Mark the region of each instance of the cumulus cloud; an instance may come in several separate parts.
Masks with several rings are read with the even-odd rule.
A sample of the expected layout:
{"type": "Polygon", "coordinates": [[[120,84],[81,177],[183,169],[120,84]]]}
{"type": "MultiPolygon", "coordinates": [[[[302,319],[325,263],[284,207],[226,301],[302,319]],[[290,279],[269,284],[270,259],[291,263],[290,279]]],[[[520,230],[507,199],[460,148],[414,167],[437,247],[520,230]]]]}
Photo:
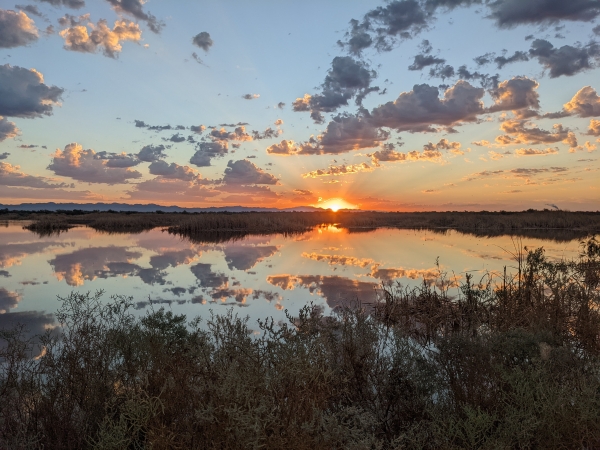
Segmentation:
{"type": "Polygon", "coordinates": [[[567,144],[571,147],[577,147],[577,140],[574,133],[569,128],[564,128],[562,124],[555,124],[551,131],[541,129],[536,125],[524,120],[507,120],[502,123],[501,128],[506,134],[497,137],[496,142],[503,145],[522,144],[528,144],[530,145],[563,142],[567,144]]]}
{"type": "Polygon", "coordinates": [[[226,141],[217,141],[215,142],[201,142],[197,144],[196,151],[190,160],[190,163],[199,167],[206,167],[211,165],[211,158],[221,157],[228,153],[228,145],[226,141]]]}
{"type": "Polygon", "coordinates": [[[355,174],[361,172],[369,172],[374,169],[365,162],[359,164],[341,165],[339,166],[331,165],[326,169],[320,169],[306,173],[302,174],[302,178],[314,178],[328,176],[339,176],[344,175],[355,174]]]}
{"type": "Polygon", "coordinates": [[[528,116],[539,109],[539,95],[537,91],[539,84],[538,82],[529,78],[521,76],[510,79],[499,83],[498,87],[491,92],[495,104],[488,109],[489,112],[507,111],[511,110],[518,116],[528,116]]]}
{"type": "Polygon", "coordinates": [[[450,150],[454,153],[463,154],[458,143],[450,142],[443,138],[438,144],[429,143],[423,146],[423,151],[400,152],[396,151],[393,144],[385,144],[382,149],[368,155],[371,159],[373,165],[379,167],[381,162],[427,161],[437,163],[442,162],[443,155],[440,150],[450,150]]]}
{"type": "Polygon", "coordinates": [[[314,153],[325,154],[338,154],[360,149],[371,148],[375,147],[389,138],[389,132],[380,129],[373,125],[372,121],[359,116],[347,115],[338,115],[330,121],[324,133],[318,137],[318,148],[314,153]]]}
{"type": "Polygon", "coordinates": [[[600,14],[600,4],[594,0],[537,0],[533,2],[525,2],[518,0],[501,0],[488,3],[491,12],[490,17],[494,19],[499,27],[504,28],[508,28],[516,26],[516,25],[554,23],[560,20],[579,21],[590,21],[600,14]]]}
{"type": "Polygon", "coordinates": [[[10,157],[10,153],[6,152],[2,153],[0,153],[0,160],[3,160],[8,158],[9,155],[10,157]]]}
{"type": "Polygon", "coordinates": [[[42,74],[34,69],[26,69],[21,67],[5,64],[0,67],[0,116],[7,116],[29,118],[40,117],[43,115],[51,115],[53,111],[53,106],[58,104],[65,89],[54,86],[48,86],[44,83],[44,79],[42,74]]]}
{"type": "Polygon", "coordinates": [[[164,22],[160,21],[153,15],[144,11],[143,6],[146,0],[107,0],[113,7],[116,12],[129,14],[139,20],[145,21],[150,30],[155,33],[159,33],[164,25],[164,22]]]}
{"type": "Polygon", "coordinates": [[[600,58],[600,47],[597,43],[593,42],[585,46],[575,46],[566,45],[559,48],[554,47],[550,42],[542,39],[537,39],[532,42],[529,52],[530,56],[537,58],[540,64],[550,71],[550,78],[556,78],[564,75],[571,76],[585,70],[590,69],[594,66],[594,62],[600,58]]]}
{"type": "Polygon", "coordinates": [[[124,152],[120,153],[115,153],[102,151],[96,153],[95,158],[106,161],[105,162],[106,167],[115,168],[123,168],[132,167],[137,165],[141,162],[136,155],[132,154],[128,154],[124,152]]]}
{"type": "Polygon", "coordinates": [[[206,126],[202,125],[198,125],[200,126],[191,126],[190,129],[193,133],[194,132],[198,134],[202,134],[206,129],[206,126]]]}
{"type": "Polygon", "coordinates": [[[47,189],[67,188],[72,186],[65,183],[56,183],[47,178],[25,174],[20,170],[20,166],[14,166],[9,163],[4,162],[0,162],[0,185],[5,186],[14,186],[47,189]]]}
{"type": "Polygon", "coordinates": [[[4,288],[0,288],[0,314],[4,315],[10,311],[10,309],[14,309],[18,304],[21,299],[20,295],[16,292],[9,291],[4,288]]]}
{"type": "Polygon", "coordinates": [[[477,120],[477,116],[485,111],[482,99],[485,93],[484,89],[474,87],[466,81],[460,80],[444,92],[443,98],[439,98],[438,88],[427,84],[415,85],[412,91],[404,92],[394,101],[378,106],[371,111],[371,121],[373,125],[392,128],[398,131],[409,131],[413,132],[426,131],[437,131],[432,125],[442,125],[448,127],[459,125],[464,122],[472,122],[477,120]]]}
{"type": "Polygon", "coordinates": [[[96,152],[91,149],[84,150],[80,144],[74,143],[66,145],[64,151],[57,149],[52,156],[52,160],[48,168],[58,175],[68,177],[79,181],[91,183],[97,183],[116,184],[127,183],[129,179],[136,179],[142,176],[139,172],[128,168],[116,167],[112,167],[108,166],[106,161],[96,157],[96,152]]]}
{"type": "Polygon", "coordinates": [[[59,32],[60,36],[65,40],[64,48],[67,50],[88,53],[94,53],[101,49],[105,56],[115,58],[121,52],[122,48],[121,42],[126,41],[140,42],[142,34],[139,25],[133,22],[128,22],[124,20],[116,20],[112,30],[111,30],[105,19],[100,19],[97,24],[90,22],[86,24],[78,24],[65,29],[59,32]]]}
{"type": "Polygon", "coordinates": [[[166,157],[166,154],[163,153],[166,147],[163,145],[153,146],[155,145],[148,145],[143,147],[137,155],[137,157],[140,161],[149,162],[154,162],[166,157]]]}
{"type": "Polygon", "coordinates": [[[161,160],[152,162],[149,166],[149,170],[150,174],[162,176],[162,177],[172,179],[177,179],[185,181],[197,181],[201,180],[201,176],[188,166],[182,166],[175,163],[170,164],[161,160]]]}
{"type": "Polygon", "coordinates": [[[585,86],[577,92],[573,98],[569,102],[564,105],[564,110],[569,114],[576,115],[580,117],[596,117],[600,116],[600,97],[591,86],[585,86]]]}
{"type": "Polygon", "coordinates": [[[210,138],[217,141],[250,141],[254,138],[248,134],[244,126],[239,126],[230,132],[223,128],[219,129],[213,128],[209,134],[210,138]]]}
{"type": "Polygon", "coordinates": [[[10,48],[28,45],[38,39],[38,31],[33,20],[22,11],[17,12],[9,10],[4,10],[0,9],[0,48],[10,48]]]}
{"type": "Polygon", "coordinates": [[[241,97],[244,99],[249,100],[256,99],[260,97],[260,94],[256,94],[248,93],[250,94],[245,94],[241,97]]]}
{"type": "Polygon", "coordinates": [[[201,32],[197,34],[197,35],[193,37],[192,42],[193,44],[207,52],[209,51],[213,44],[213,40],[211,38],[209,33],[207,32],[201,32]]]}
{"type": "Polygon", "coordinates": [[[517,156],[541,156],[555,154],[559,152],[557,148],[536,149],[530,148],[521,148],[514,151],[517,156]]]}
{"type": "Polygon", "coordinates": [[[17,136],[19,132],[19,130],[14,122],[11,122],[2,116],[0,116],[0,142],[1,142],[7,139],[13,138],[17,136]]]}
{"type": "Polygon", "coordinates": [[[359,105],[364,97],[370,92],[379,88],[370,88],[371,82],[376,77],[376,72],[368,69],[367,64],[348,56],[343,57],[336,57],[332,60],[331,67],[321,87],[321,92],[313,95],[305,94],[303,98],[298,98],[293,103],[293,111],[311,111],[313,120],[318,123],[323,122],[322,112],[332,112],[343,106],[347,106],[349,100],[355,96],[359,105]]]}
{"type": "Polygon", "coordinates": [[[418,71],[424,68],[429,66],[441,64],[445,64],[446,60],[442,58],[437,58],[432,55],[424,54],[419,54],[414,57],[414,62],[408,68],[409,70],[414,71],[418,71]]]}
{"type": "Polygon", "coordinates": [[[236,185],[254,185],[252,184],[275,185],[278,183],[278,179],[274,176],[264,171],[248,160],[242,160],[234,161],[230,160],[228,163],[224,173],[223,182],[227,184],[236,185]]]}
{"type": "Polygon", "coordinates": [[[589,128],[587,134],[590,135],[596,136],[600,136],[600,120],[595,120],[593,118],[590,122],[589,128]]]}

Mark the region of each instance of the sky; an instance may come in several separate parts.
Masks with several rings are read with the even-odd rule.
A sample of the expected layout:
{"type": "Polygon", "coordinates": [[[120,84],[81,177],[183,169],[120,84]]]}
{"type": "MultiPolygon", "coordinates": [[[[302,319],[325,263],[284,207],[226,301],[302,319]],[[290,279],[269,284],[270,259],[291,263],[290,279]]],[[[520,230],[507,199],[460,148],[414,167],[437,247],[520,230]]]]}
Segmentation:
{"type": "Polygon", "coordinates": [[[290,208],[304,206],[396,211],[449,210],[519,210],[530,209],[599,210],[600,83],[600,3],[596,0],[420,0],[322,2],[227,1],[99,0],[3,0],[0,9],[0,202],[152,203],[188,207],[235,206],[290,208]]]}

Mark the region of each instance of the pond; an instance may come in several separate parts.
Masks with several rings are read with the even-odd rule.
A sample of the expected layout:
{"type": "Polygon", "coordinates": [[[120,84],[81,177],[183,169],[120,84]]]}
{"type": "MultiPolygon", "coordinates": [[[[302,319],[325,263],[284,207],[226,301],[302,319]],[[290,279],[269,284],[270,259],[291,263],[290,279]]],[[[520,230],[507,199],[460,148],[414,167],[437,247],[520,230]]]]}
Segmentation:
{"type": "Polygon", "coordinates": [[[482,237],[450,231],[382,229],[354,232],[330,226],[317,228],[303,234],[288,236],[281,235],[251,236],[222,243],[191,241],[158,229],[136,234],[109,234],[81,226],[57,235],[41,237],[22,228],[22,223],[13,222],[0,225],[0,328],[21,321],[34,333],[56,324],[53,315],[61,303],[57,300],[73,291],[83,292],[103,290],[106,300],[112,295],[131,296],[136,309],[141,315],[150,307],[157,308],[163,306],[190,318],[225,312],[225,308],[234,307],[254,323],[260,318],[272,317],[277,320],[285,320],[285,309],[295,315],[304,304],[312,302],[330,312],[340,305],[373,302],[380,284],[393,281],[409,286],[435,282],[440,270],[450,279],[463,282],[467,273],[472,273],[476,281],[487,273],[515,272],[515,262],[512,255],[520,245],[530,248],[544,247],[549,258],[573,259],[579,254],[579,239],[560,239],[504,236],[482,237]]]}

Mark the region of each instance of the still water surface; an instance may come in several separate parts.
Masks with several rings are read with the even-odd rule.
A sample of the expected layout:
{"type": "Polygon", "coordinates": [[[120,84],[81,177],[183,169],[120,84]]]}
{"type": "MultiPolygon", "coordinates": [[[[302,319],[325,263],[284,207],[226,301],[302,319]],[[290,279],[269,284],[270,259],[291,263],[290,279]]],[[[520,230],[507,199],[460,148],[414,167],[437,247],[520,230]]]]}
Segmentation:
{"type": "MultiPolygon", "coordinates": [[[[443,233],[421,230],[380,229],[361,233],[353,233],[330,226],[295,236],[253,236],[225,243],[195,243],[156,229],[138,234],[108,234],[84,227],[75,228],[57,236],[41,237],[22,228],[22,223],[0,224],[0,328],[16,321],[26,323],[33,333],[55,324],[53,315],[60,303],[56,296],[66,296],[73,291],[86,292],[105,291],[106,300],[114,294],[132,296],[136,309],[142,314],[151,305],[163,305],[178,314],[185,313],[190,318],[223,312],[228,307],[236,307],[254,323],[256,319],[271,316],[278,320],[285,320],[285,308],[294,314],[310,300],[327,311],[357,299],[367,302],[374,300],[375,290],[381,283],[395,280],[412,287],[434,278],[437,272],[435,261],[439,258],[440,267],[451,276],[463,281],[467,272],[473,273],[476,280],[486,272],[500,271],[515,265],[509,252],[514,251],[515,240],[508,236],[483,238],[452,231],[443,233]]],[[[522,238],[522,244],[530,248],[543,247],[550,258],[575,258],[579,251],[579,240],[558,242],[548,239],[522,238]]]]}

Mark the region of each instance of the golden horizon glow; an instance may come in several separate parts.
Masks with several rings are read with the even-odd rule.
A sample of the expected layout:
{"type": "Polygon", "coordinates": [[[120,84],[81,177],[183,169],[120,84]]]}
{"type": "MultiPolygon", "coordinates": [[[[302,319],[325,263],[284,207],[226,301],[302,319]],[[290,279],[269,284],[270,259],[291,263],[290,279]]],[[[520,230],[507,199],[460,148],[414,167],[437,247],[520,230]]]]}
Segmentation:
{"type": "Polygon", "coordinates": [[[341,198],[332,198],[323,200],[314,206],[325,209],[331,209],[334,213],[341,209],[358,209],[358,206],[350,203],[341,198]]]}

